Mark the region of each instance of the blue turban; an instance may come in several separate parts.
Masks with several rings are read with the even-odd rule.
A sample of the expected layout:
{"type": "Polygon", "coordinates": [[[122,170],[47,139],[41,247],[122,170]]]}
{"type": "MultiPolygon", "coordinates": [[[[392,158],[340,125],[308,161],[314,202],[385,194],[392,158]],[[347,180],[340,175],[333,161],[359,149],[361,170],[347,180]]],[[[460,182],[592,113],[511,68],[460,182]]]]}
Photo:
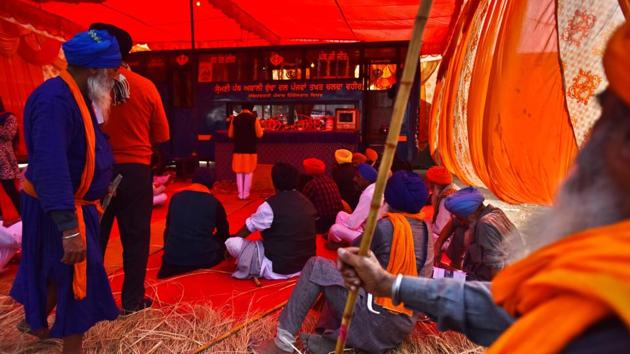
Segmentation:
{"type": "Polygon", "coordinates": [[[362,177],[368,181],[368,182],[373,183],[376,181],[377,177],[377,172],[371,165],[364,163],[357,165],[357,171],[362,177]]]}
{"type": "Polygon", "coordinates": [[[402,170],[393,174],[388,181],[384,192],[385,200],[390,207],[396,210],[414,214],[419,212],[426,203],[428,198],[428,192],[424,182],[420,176],[410,171],[402,170]]]}
{"type": "Polygon", "coordinates": [[[482,204],[485,198],[484,197],[479,190],[473,187],[467,187],[456,192],[445,199],[445,206],[448,211],[461,218],[465,218],[474,213],[482,204]]]}
{"type": "Polygon", "coordinates": [[[92,30],[85,32],[80,32],[63,44],[63,50],[68,64],[75,66],[87,68],[118,68],[121,64],[121,55],[118,44],[115,38],[106,31],[102,30],[92,30]]]}

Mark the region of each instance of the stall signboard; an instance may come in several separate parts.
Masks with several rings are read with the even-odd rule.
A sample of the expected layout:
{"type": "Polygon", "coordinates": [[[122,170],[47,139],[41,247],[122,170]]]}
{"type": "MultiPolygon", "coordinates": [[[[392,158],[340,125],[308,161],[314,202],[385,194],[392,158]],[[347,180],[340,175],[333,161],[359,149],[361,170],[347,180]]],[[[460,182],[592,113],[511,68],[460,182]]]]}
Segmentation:
{"type": "Polygon", "coordinates": [[[336,81],[276,81],[272,82],[266,81],[257,82],[219,83],[203,84],[200,86],[205,86],[202,91],[207,95],[211,95],[213,100],[249,100],[282,101],[324,99],[349,99],[354,100],[361,96],[364,86],[361,80],[338,80],[336,81]]]}

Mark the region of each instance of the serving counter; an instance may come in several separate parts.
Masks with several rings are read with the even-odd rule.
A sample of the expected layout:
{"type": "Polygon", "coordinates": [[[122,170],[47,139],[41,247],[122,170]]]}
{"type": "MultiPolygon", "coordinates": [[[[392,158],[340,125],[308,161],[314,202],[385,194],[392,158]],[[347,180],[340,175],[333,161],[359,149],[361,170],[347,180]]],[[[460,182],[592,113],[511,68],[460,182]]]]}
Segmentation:
{"type": "MultiPolygon", "coordinates": [[[[264,136],[257,142],[258,164],[273,164],[277,162],[284,162],[292,164],[301,170],[302,162],[305,158],[314,157],[324,161],[329,172],[334,162],[334,152],[338,149],[347,149],[351,151],[356,151],[360,140],[359,132],[345,131],[265,131],[264,136]]],[[[232,159],[233,143],[227,136],[227,131],[219,131],[214,134],[215,154],[215,168],[217,180],[234,179],[235,177],[231,167],[232,159]]]]}

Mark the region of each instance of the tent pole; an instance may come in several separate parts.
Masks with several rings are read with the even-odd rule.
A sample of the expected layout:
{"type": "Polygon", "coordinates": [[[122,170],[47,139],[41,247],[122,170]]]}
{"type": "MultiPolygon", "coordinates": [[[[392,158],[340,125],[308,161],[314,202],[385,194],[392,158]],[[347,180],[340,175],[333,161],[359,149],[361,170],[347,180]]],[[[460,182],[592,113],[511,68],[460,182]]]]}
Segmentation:
{"type": "MultiPolygon", "coordinates": [[[[422,0],[418,10],[409,44],[404,66],[402,76],[394,104],[390,126],[382,158],[366,224],[362,238],[359,255],[366,256],[369,250],[377,220],[377,215],[380,208],[386,182],[393,160],[403,120],[417,68],[419,64],[424,29],[427,22],[433,0],[422,0]]],[[[337,341],[335,354],[343,354],[358,293],[358,290],[349,290],[337,341]]]]}
{"type": "Polygon", "coordinates": [[[195,49],[195,28],[194,13],[194,9],[195,3],[194,5],[195,0],[190,0],[189,4],[190,6],[190,20],[191,40],[191,50],[194,51],[195,49]]]}

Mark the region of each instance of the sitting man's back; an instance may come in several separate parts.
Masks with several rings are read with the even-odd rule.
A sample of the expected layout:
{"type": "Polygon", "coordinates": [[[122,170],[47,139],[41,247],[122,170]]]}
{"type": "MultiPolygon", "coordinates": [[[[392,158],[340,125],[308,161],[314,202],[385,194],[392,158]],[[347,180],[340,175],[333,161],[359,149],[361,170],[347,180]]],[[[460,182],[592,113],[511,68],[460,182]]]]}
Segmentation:
{"type": "Polygon", "coordinates": [[[163,263],[157,278],[162,278],[188,272],[202,268],[209,268],[221,262],[225,256],[225,242],[229,235],[229,228],[225,210],[222,204],[210,193],[214,180],[212,171],[205,168],[199,168],[195,173],[192,185],[178,192],[172,197],[169,208],[164,236],[164,248],[163,263]]]}
{"type": "Polygon", "coordinates": [[[237,278],[262,277],[270,279],[285,279],[298,275],[310,257],[315,256],[316,246],[316,231],[315,227],[316,209],[306,197],[296,190],[298,182],[298,172],[296,168],[286,163],[276,163],[272,169],[272,178],[276,193],[260,205],[255,213],[246,220],[245,224],[236,235],[225,242],[229,253],[238,260],[238,270],[232,275],[237,278]],[[262,241],[251,241],[242,239],[259,230],[262,235],[262,241]]]}

